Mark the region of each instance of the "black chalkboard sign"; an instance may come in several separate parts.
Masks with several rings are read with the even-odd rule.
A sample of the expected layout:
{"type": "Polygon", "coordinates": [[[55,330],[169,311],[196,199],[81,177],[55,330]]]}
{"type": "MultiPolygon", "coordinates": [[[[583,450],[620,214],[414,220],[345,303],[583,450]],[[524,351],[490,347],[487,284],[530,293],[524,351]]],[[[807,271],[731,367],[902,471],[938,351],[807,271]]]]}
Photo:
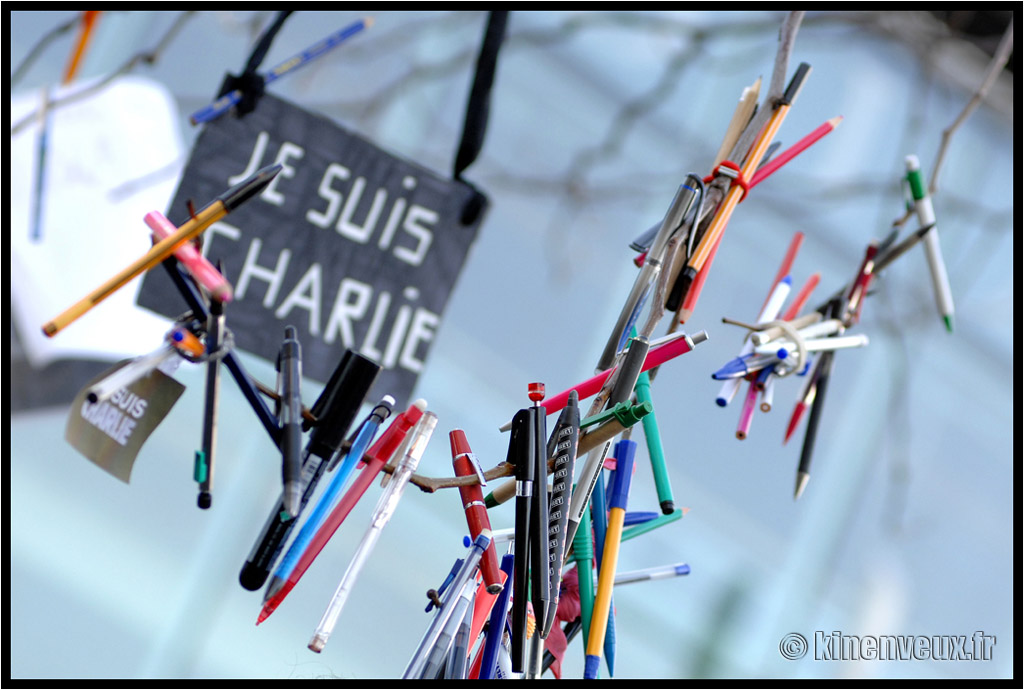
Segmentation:
{"type": "MultiPolygon", "coordinates": [[[[227,324],[238,348],[272,360],[277,356],[286,324],[297,327],[303,350],[303,376],[325,383],[347,347],[384,367],[369,397],[390,394],[403,406],[423,368],[447,302],[482,220],[482,212],[465,222],[463,211],[471,202],[480,203],[481,195],[467,183],[449,179],[391,154],[329,120],[266,93],[255,111],[239,119],[230,114],[206,125],[198,137],[167,216],[178,225],[186,220],[189,199],[199,208],[260,167],[280,162],[284,169],[262,193],[204,232],[204,254],[212,261],[221,260],[236,295],[226,306],[227,324]]],[[[178,317],[186,307],[164,271],[148,271],[138,294],[138,305],[170,317],[178,317]]]]}

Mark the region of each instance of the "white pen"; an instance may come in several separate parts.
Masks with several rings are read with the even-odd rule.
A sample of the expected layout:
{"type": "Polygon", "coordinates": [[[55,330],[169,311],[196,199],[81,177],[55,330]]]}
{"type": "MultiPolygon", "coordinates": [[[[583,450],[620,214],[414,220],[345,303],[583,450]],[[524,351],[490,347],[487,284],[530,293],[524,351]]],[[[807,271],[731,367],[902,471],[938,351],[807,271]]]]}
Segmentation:
{"type": "Polygon", "coordinates": [[[906,156],[907,180],[909,184],[919,222],[923,226],[932,226],[924,236],[924,245],[932,279],[937,307],[949,333],[953,330],[952,322],[954,311],[953,299],[941,250],[937,228],[935,226],[935,216],[931,198],[928,194],[920,170],[919,161],[915,155],[906,156]]]}
{"type": "MultiPolygon", "coordinates": [[[[870,338],[865,334],[854,334],[854,335],[808,339],[803,341],[807,352],[814,352],[867,346],[870,338]]],[[[796,349],[796,344],[789,340],[778,340],[756,347],[753,353],[764,355],[773,354],[783,350],[791,352],[796,349]]],[[[779,356],[780,360],[787,358],[779,356]]]]}
{"type": "Polygon", "coordinates": [[[427,411],[409,434],[408,449],[395,468],[391,479],[381,496],[372,514],[371,522],[358,547],[331,601],[323,615],[308,646],[314,652],[321,652],[334,628],[342,609],[361,570],[377,542],[384,527],[390,519],[409,479],[416,469],[437,423],[437,415],[427,411]]]}
{"type": "MultiPolygon", "coordinates": [[[[757,320],[758,324],[775,320],[790,292],[792,282],[790,277],[786,276],[775,285],[757,320]]],[[[742,383],[740,378],[731,378],[725,380],[716,398],[716,403],[723,408],[730,403],[742,383]]],[[[742,357],[752,352],[754,348],[754,342],[749,336],[745,341],[737,357],[742,357]]]]}

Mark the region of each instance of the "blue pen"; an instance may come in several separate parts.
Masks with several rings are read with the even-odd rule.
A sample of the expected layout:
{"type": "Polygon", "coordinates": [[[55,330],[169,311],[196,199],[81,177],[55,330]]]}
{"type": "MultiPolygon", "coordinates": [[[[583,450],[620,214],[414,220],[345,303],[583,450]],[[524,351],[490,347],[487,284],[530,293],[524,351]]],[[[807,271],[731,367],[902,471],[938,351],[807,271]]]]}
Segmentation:
{"type": "Polygon", "coordinates": [[[625,513],[624,526],[627,527],[645,523],[659,516],[661,514],[656,511],[634,511],[625,513]]]}
{"type": "MultiPolygon", "coordinates": [[[[478,677],[482,681],[496,678],[498,656],[502,638],[506,625],[508,605],[511,594],[512,587],[506,585],[497,597],[491,611],[488,626],[488,632],[485,640],[478,677]]],[[[502,558],[501,569],[507,576],[506,582],[511,578],[514,568],[514,554],[507,554],[502,558]]]]}
{"type": "MultiPolygon", "coordinates": [[[[780,348],[779,352],[764,354],[749,353],[735,358],[711,375],[714,380],[723,380],[742,377],[753,372],[778,363],[787,357],[789,353],[785,348],[780,348]],[[779,358],[780,354],[784,353],[785,357],[779,358]]],[[[724,406],[720,401],[719,405],[724,406]]]]}
{"type": "MultiPolygon", "coordinates": [[[[463,558],[457,558],[451,569],[443,581],[441,585],[435,592],[438,598],[442,596],[457,574],[463,563],[463,558]]],[[[434,597],[433,597],[425,608],[425,612],[429,612],[435,605],[434,597]]],[[[470,544],[466,544],[464,538],[464,545],[468,548],[470,544]]]]}
{"type": "Polygon", "coordinates": [[[282,560],[273,577],[264,600],[268,600],[275,582],[286,580],[316,533],[346,483],[348,476],[363,456],[383,422],[390,414],[395,401],[392,397],[386,395],[371,412],[359,429],[344,460],[282,560]]]}
{"type": "MultiPolygon", "coordinates": [[[[318,43],[295,55],[275,67],[264,76],[264,85],[269,84],[288,73],[307,64],[316,58],[324,54],[357,33],[371,26],[373,22],[372,18],[368,17],[359,20],[332,34],[318,43]]],[[[189,119],[193,125],[211,121],[222,115],[241,100],[243,92],[236,90],[221,97],[213,103],[194,113],[189,119]]]]}

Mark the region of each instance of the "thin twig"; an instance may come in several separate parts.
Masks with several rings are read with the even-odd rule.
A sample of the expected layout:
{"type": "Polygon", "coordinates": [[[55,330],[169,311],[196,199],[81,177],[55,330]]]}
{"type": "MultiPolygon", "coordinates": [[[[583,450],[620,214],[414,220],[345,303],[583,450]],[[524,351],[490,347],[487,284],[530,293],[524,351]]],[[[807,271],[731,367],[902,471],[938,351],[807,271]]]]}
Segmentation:
{"type": "Polygon", "coordinates": [[[941,142],[931,175],[929,186],[929,194],[934,195],[937,187],[936,180],[941,166],[944,161],[951,138],[962,124],[979,105],[1004,68],[1013,49],[1013,24],[1012,18],[988,67],[982,83],[962,111],[950,126],[943,132],[941,142]]]}
{"type": "MultiPolygon", "coordinates": [[[[131,71],[141,62],[151,64],[155,63],[172,38],[190,17],[195,14],[195,11],[185,11],[178,17],[153,50],[140,52],[133,56],[122,66],[99,81],[76,91],[65,94],[51,101],[49,105],[50,109],[56,109],[77,101],[106,87],[116,78],[131,71]]],[[[34,109],[11,127],[11,137],[15,136],[23,129],[35,120],[37,116],[34,109]]]]}
{"type": "Polygon", "coordinates": [[[31,48],[26,56],[14,71],[11,77],[10,87],[13,89],[39,56],[54,40],[78,25],[81,17],[77,16],[52,29],[48,32],[31,48]]]}

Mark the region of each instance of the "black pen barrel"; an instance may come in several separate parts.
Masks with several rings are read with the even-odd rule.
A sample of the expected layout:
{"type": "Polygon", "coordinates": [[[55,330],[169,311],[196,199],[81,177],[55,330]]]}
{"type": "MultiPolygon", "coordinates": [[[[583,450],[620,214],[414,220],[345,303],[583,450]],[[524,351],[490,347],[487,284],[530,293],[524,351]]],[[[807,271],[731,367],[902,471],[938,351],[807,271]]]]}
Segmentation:
{"type": "MultiPolygon", "coordinates": [[[[356,354],[342,359],[343,373],[331,379],[336,382],[336,389],[331,391],[324,390],[321,395],[327,394],[328,400],[311,434],[302,459],[302,482],[303,490],[299,507],[299,515],[311,498],[334,453],[338,450],[362,403],[382,367],[363,356],[356,354]]],[[[261,588],[272,570],[298,517],[286,513],[282,495],[257,540],[239,575],[240,584],[246,589],[253,591],[261,588]]]]}

